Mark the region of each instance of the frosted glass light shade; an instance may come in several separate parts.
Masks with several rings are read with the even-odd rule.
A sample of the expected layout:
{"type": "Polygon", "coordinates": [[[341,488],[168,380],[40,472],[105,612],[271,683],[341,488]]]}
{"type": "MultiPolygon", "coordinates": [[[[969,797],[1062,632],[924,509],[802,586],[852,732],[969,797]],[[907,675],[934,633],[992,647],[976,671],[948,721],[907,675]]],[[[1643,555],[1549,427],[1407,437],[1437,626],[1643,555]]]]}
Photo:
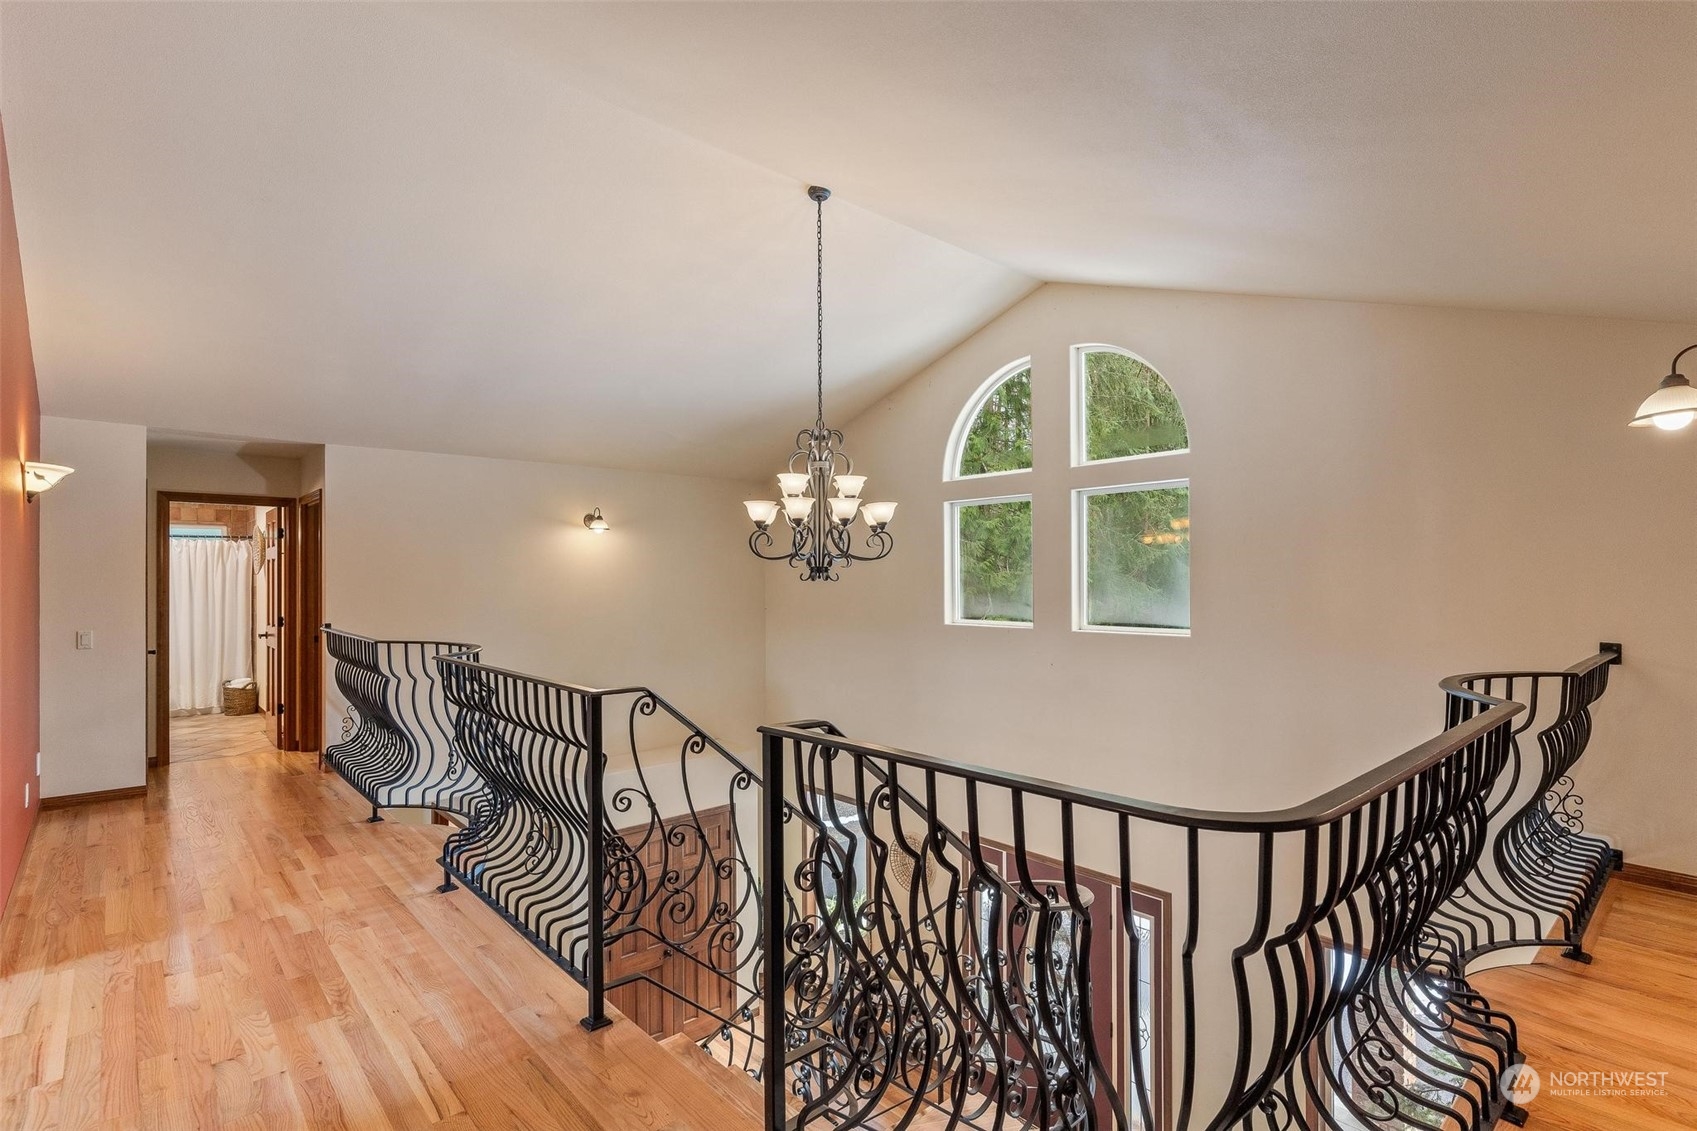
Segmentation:
{"type": "Polygon", "coordinates": [[[788,496],[783,501],[783,508],[787,517],[793,522],[800,522],[806,519],[810,514],[815,501],[810,497],[802,496],[788,496]]]}
{"type": "Polygon", "coordinates": [[[780,508],[778,503],[766,500],[751,500],[743,502],[749,517],[755,524],[763,526],[768,525],[775,519],[780,508]]]}
{"type": "Polygon", "coordinates": [[[886,525],[891,521],[898,503],[887,502],[870,502],[863,505],[861,511],[863,517],[868,525],[876,528],[886,525]]]}
{"type": "Polygon", "coordinates": [[[828,500],[833,519],[839,523],[845,526],[852,522],[860,506],[860,502],[857,498],[849,497],[835,497],[828,500]]]}
{"type": "Polygon", "coordinates": [[[802,495],[808,488],[810,481],[810,475],[803,473],[781,473],[777,476],[783,496],[793,497],[802,495]]]}
{"type": "Polygon", "coordinates": [[[1628,424],[1633,427],[1654,426],[1664,430],[1675,430],[1686,427],[1697,417],[1697,391],[1683,375],[1670,375],[1662,380],[1658,388],[1641,404],[1635,417],[1628,424]]]}
{"type": "Polygon", "coordinates": [[[28,461],[23,464],[23,482],[26,495],[30,499],[50,489],[67,476],[73,473],[74,469],[68,466],[28,461]]]}
{"type": "Polygon", "coordinates": [[[834,476],[833,482],[840,496],[849,499],[858,499],[866,480],[866,476],[843,474],[834,476]]]}

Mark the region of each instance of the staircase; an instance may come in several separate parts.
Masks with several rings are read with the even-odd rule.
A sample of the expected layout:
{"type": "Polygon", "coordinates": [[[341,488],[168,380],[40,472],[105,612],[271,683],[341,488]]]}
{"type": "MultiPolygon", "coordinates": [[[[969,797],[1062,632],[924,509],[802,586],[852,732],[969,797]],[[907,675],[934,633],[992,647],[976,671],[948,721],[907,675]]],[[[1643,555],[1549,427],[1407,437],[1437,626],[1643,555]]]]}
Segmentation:
{"type": "Polygon", "coordinates": [[[685,1071],[702,1081],[746,1118],[748,1127],[757,1128],[763,1126],[763,1095],[760,1082],[740,1069],[730,1067],[710,1057],[697,1042],[685,1034],[679,1033],[659,1041],[659,1046],[671,1054],[685,1071]]]}

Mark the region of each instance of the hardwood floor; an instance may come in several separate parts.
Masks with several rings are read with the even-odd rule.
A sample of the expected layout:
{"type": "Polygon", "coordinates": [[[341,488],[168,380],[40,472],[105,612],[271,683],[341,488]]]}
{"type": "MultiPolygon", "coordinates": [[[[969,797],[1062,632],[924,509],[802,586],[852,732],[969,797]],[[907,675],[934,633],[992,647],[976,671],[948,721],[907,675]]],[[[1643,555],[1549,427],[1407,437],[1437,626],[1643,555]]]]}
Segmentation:
{"type": "MultiPolygon", "coordinates": [[[[42,813],[0,935],[0,1128],[188,1131],[193,1128],[592,1131],[752,1131],[755,1092],[684,1065],[627,1020],[592,1035],[582,1030],[583,992],[469,893],[436,894],[441,826],[363,823],[365,804],[336,778],[314,771],[315,756],[263,748],[181,762],[154,778],[149,796],[42,813]]],[[[1697,898],[1616,881],[1587,940],[1596,962],[1586,967],[1557,958],[1478,974],[1475,984],[1517,1019],[1529,1062],[1544,1075],[1544,1090],[1529,1104],[1533,1131],[1684,1131],[1697,1126],[1697,898]],[[1564,1095],[1552,1072],[1666,1072],[1665,1096],[1564,1095]]]]}
{"type": "Polygon", "coordinates": [[[41,815],[0,935],[0,1128],[93,1128],[99,1131],[326,1128],[362,1131],[517,1129],[528,1131],[716,1131],[752,1127],[744,1114],[626,1020],[594,1034],[582,1030],[583,992],[469,893],[436,894],[433,861],[446,830],[434,825],[364,824],[365,806],[343,783],[314,771],[315,755],[264,750],[175,764],[155,778],[147,798],[80,806],[41,815]]]}
{"type": "Polygon", "coordinates": [[[1528,1103],[1530,1131],[1689,1131],[1697,1126],[1697,898],[1615,879],[1585,940],[1595,962],[1588,966],[1566,960],[1549,950],[1533,965],[1485,971],[1469,979],[1493,1004],[1516,1018],[1527,1063],[1541,1074],[1541,1091],[1528,1103]],[[1595,1094],[1616,1090],[1612,1083],[1584,1079],[1564,1088],[1567,1073],[1665,1073],[1665,1095],[1595,1094]]]}
{"type": "Polygon", "coordinates": [[[269,721],[263,713],[246,715],[209,714],[175,717],[169,720],[171,762],[193,761],[213,757],[226,757],[244,754],[269,752],[275,750],[268,733],[269,721]]]}

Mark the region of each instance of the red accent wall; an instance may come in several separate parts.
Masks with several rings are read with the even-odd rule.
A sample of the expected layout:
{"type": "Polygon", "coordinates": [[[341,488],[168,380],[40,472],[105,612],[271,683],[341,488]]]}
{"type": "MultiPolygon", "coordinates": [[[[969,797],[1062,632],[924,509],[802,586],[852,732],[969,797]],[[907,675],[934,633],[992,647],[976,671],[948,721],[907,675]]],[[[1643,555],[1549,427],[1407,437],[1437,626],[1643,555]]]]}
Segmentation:
{"type": "Polygon", "coordinates": [[[3,128],[0,122],[0,908],[7,902],[39,805],[39,782],[35,775],[39,733],[39,506],[26,504],[21,481],[21,461],[38,458],[40,413],[3,128]],[[23,807],[26,782],[30,792],[30,807],[23,807]]]}

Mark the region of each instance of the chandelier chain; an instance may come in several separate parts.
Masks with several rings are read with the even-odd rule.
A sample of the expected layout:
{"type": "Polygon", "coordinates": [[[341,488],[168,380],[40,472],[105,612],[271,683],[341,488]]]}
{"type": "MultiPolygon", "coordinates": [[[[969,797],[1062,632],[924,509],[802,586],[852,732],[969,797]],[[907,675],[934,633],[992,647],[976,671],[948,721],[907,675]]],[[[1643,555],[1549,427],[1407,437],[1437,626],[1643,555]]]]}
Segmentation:
{"type": "Polygon", "coordinates": [[[822,223],[823,199],[815,200],[816,206],[816,381],[817,407],[816,422],[823,426],[823,246],[822,223]]]}

